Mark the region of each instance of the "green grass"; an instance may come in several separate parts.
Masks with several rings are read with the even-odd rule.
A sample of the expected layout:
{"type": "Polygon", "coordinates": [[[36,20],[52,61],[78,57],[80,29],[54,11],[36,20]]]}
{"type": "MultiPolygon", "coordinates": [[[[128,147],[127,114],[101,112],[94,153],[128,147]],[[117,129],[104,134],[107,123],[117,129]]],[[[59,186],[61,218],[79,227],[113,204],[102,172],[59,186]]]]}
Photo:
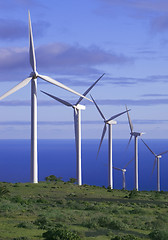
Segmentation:
{"type": "Polygon", "coordinates": [[[142,192],[118,190],[111,190],[101,187],[91,186],[85,185],[81,186],[68,182],[57,181],[59,182],[40,182],[39,184],[21,183],[0,183],[0,239],[6,240],[9,239],[43,239],[43,233],[50,231],[60,232],[64,231],[68,234],[77,234],[80,238],[89,240],[94,239],[98,240],[115,239],[116,236],[119,239],[145,239],[150,239],[149,235],[153,238],[160,233],[160,239],[163,240],[167,233],[168,225],[168,192],[162,192],[158,193],[154,191],[149,192],[143,191],[142,192]]]}

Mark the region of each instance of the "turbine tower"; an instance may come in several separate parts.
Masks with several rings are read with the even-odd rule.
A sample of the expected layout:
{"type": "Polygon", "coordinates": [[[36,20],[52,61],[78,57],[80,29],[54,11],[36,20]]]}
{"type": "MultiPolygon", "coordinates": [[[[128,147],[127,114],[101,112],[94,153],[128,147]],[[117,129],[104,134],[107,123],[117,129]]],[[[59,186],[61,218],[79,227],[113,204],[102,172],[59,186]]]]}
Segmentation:
{"type": "MultiPolygon", "coordinates": [[[[52,98],[69,107],[72,107],[74,111],[74,124],[75,134],[76,152],[76,169],[77,183],[78,185],[82,185],[82,177],[81,160],[81,110],[85,110],[85,106],[80,104],[78,104],[82,101],[83,97],[80,97],[78,101],[74,105],[68,102],[50,94],[43,91],[40,91],[52,98]]],[[[102,77],[103,77],[104,73],[100,78],[95,81],[84,93],[83,96],[86,96],[95,85],[102,77]]]]}
{"type": "Polygon", "coordinates": [[[39,78],[55,85],[66,90],[85,98],[87,97],[85,97],[70,88],[55,80],[47,76],[41,75],[36,71],[36,62],[34,46],[33,39],[32,27],[31,26],[30,12],[28,12],[29,18],[29,52],[30,64],[32,68],[33,71],[31,72],[29,77],[25,79],[10,90],[0,97],[0,100],[8,96],[27,85],[31,80],[31,182],[34,183],[38,183],[38,170],[37,151],[37,78],[39,78]]]}
{"type": "Polygon", "coordinates": [[[121,169],[116,167],[113,167],[115,170],[122,171],[123,181],[123,188],[125,191],[126,187],[126,181],[125,177],[126,169],[125,168],[121,169]]]}
{"type": "Polygon", "coordinates": [[[112,162],[112,125],[117,124],[117,122],[112,119],[114,119],[125,113],[129,111],[130,110],[127,110],[118,114],[115,115],[108,119],[106,119],[100,109],[95,101],[91,95],[91,97],[97,109],[104,121],[104,126],[100,142],[97,155],[97,158],[101,147],[101,145],[103,140],[107,129],[107,124],[108,126],[108,158],[108,187],[112,189],[113,189],[113,180],[112,167],[113,169],[112,162]]]}
{"type": "Polygon", "coordinates": [[[168,153],[168,151],[165,151],[159,154],[155,154],[151,149],[144,141],[144,140],[141,139],[142,141],[149,150],[155,157],[153,168],[152,173],[153,174],[154,169],[157,162],[157,191],[160,191],[160,158],[161,158],[163,154],[168,153]]]}
{"type": "Polygon", "coordinates": [[[114,169],[122,172],[123,182],[123,188],[125,191],[126,187],[126,177],[125,177],[127,165],[128,166],[131,162],[132,161],[134,160],[132,159],[122,168],[113,167],[114,169]]]}
{"type": "MultiPolygon", "coordinates": [[[[134,132],[133,129],[133,127],[128,111],[127,111],[127,115],[130,128],[131,131],[130,134],[131,135],[129,140],[128,145],[128,147],[131,141],[132,137],[134,137],[134,151],[135,157],[134,155],[135,161],[135,190],[139,191],[137,190],[139,189],[138,182],[138,137],[143,135],[145,133],[141,132],[142,133],[138,132],[134,132]]],[[[126,105],[126,110],[127,110],[127,106],[126,105]]]]}

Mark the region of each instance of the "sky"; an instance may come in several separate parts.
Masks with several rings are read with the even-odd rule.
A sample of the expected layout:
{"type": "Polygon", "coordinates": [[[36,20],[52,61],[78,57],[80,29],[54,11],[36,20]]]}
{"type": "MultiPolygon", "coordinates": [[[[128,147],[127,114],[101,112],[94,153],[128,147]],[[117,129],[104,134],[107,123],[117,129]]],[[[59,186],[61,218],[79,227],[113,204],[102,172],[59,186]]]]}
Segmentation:
{"type": "MultiPolygon", "coordinates": [[[[40,74],[47,75],[75,90],[82,93],[105,72],[103,77],[91,91],[92,95],[107,119],[116,114],[125,110],[125,104],[130,110],[130,115],[135,131],[145,132],[144,138],[153,139],[167,139],[168,129],[168,90],[168,0],[162,0],[61,0],[52,0],[48,1],[38,0],[6,0],[0,2],[0,95],[2,95],[31,74],[28,51],[29,46],[28,29],[28,10],[30,10],[37,64],[37,70],[40,74]]],[[[42,90],[72,103],[77,103],[78,96],[38,79],[38,139],[69,139],[74,138],[73,113],[72,109],[61,104],[40,92],[42,90]]],[[[31,83],[20,90],[4,99],[0,103],[0,139],[30,139],[30,91],[31,83]]],[[[86,106],[86,110],[82,110],[82,137],[92,139],[100,138],[104,124],[102,119],[93,103],[84,100],[80,103],[86,106]]],[[[113,126],[113,138],[129,139],[130,133],[126,114],[117,119],[117,125],[113,126]]]]}

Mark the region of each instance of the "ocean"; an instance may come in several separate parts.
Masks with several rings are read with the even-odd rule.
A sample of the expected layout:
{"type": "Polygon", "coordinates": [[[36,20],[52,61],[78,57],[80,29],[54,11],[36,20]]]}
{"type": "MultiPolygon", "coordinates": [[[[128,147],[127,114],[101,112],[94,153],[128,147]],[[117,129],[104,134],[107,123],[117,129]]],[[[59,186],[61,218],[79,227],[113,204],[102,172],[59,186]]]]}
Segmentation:
{"type": "MultiPolygon", "coordinates": [[[[63,181],[68,181],[70,177],[76,177],[76,166],[75,143],[74,139],[70,140],[38,140],[38,155],[39,177],[39,181],[44,181],[45,177],[52,174],[58,177],[62,177],[63,181]]],[[[30,178],[30,140],[0,140],[0,182],[29,182],[30,178]]],[[[99,140],[86,140],[82,140],[82,176],[83,184],[85,184],[108,187],[108,141],[105,139],[102,146],[97,160],[96,157],[99,144],[99,140]]],[[[152,170],[154,162],[154,157],[144,144],[139,139],[139,190],[157,190],[157,183],[156,166],[152,176],[152,170]]],[[[134,156],[134,142],[132,141],[128,149],[126,150],[128,140],[119,140],[113,139],[113,166],[120,168],[123,168],[134,156]]],[[[164,154],[160,161],[161,181],[161,190],[168,191],[168,154],[164,154]]],[[[156,154],[163,152],[168,150],[168,140],[144,140],[156,154]]],[[[129,190],[134,189],[134,160],[127,166],[126,179],[126,188],[129,190]]],[[[122,172],[113,169],[114,189],[122,189],[122,172]]]]}

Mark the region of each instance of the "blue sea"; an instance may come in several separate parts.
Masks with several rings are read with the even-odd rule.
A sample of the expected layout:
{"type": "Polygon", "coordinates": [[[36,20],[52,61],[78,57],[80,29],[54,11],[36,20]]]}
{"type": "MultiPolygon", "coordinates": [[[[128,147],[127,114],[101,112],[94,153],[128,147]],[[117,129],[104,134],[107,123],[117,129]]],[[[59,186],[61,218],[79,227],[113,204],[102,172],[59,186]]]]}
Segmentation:
{"type": "MultiPolygon", "coordinates": [[[[52,174],[58,177],[62,177],[64,181],[68,181],[70,177],[76,177],[76,164],[75,145],[75,141],[73,140],[38,140],[38,154],[39,176],[39,181],[44,181],[45,177],[52,174]]],[[[30,178],[30,140],[0,140],[0,182],[29,182],[30,178]]],[[[83,184],[102,186],[107,186],[108,182],[108,144],[107,140],[104,141],[97,160],[96,158],[99,142],[99,140],[82,140],[82,174],[83,184]]],[[[154,157],[144,144],[139,139],[139,190],[156,190],[157,185],[156,166],[153,175],[151,175],[154,162],[154,157]]],[[[117,140],[113,139],[113,166],[120,168],[123,168],[126,163],[134,158],[134,142],[132,141],[128,149],[126,150],[128,140],[117,140]]],[[[164,154],[160,161],[161,177],[161,190],[168,191],[168,154],[164,154]]],[[[144,140],[156,154],[168,150],[168,140],[144,140]]],[[[126,179],[126,187],[129,191],[134,188],[134,160],[127,166],[126,179]]],[[[122,189],[122,172],[113,169],[114,188],[118,189],[122,189]]]]}

